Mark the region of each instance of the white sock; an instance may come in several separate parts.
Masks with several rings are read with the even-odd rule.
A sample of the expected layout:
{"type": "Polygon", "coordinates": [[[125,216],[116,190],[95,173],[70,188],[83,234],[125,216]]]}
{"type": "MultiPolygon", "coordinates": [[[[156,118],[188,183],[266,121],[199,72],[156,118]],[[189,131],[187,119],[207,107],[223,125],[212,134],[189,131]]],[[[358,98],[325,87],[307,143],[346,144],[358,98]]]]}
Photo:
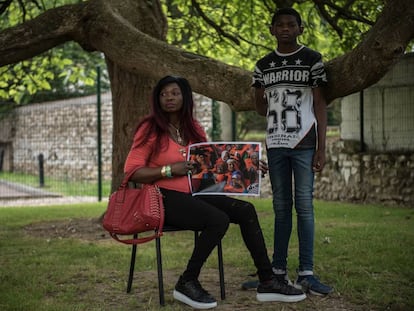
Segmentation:
{"type": "Polygon", "coordinates": [[[313,271],[311,270],[306,270],[302,271],[299,271],[298,274],[300,276],[304,276],[313,275],[313,271]]]}
{"type": "Polygon", "coordinates": [[[286,270],[282,269],[280,269],[272,268],[274,274],[279,275],[284,275],[286,274],[286,270]]]}

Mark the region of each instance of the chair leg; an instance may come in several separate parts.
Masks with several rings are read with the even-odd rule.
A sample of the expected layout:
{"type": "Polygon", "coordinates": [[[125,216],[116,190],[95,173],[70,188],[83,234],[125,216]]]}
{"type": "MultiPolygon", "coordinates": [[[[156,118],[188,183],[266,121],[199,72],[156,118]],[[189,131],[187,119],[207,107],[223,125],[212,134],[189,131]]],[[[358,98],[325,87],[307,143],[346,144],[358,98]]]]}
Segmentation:
{"type": "MultiPolygon", "coordinates": [[[[162,260],[161,247],[161,242],[160,238],[156,238],[156,246],[157,268],[158,279],[159,297],[159,302],[161,306],[165,305],[164,289],[163,280],[162,260]]],[[[225,298],[225,294],[224,271],[223,258],[222,249],[222,245],[221,241],[217,244],[219,272],[221,297],[223,301],[225,298]]],[[[127,288],[127,294],[131,291],[133,279],[136,258],[137,246],[136,244],[132,245],[130,268],[128,281],[127,288]]],[[[195,243],[197,243],[199,233],[195,230],[194,235],[195,243]]],[[[134,234],[134,238],[137,238],[138,234],[134,234]]]]}
{"type": "MultiPolygon", "coordinates": [[[[127,288],[127,293],[130,293],[132,285],[133,280],[134,270],[136,258],[137,245],[135,243],[132,247],[131,255],[130,268],[128,281],[127,288]]],[[[137,234],[134,234],[134,239],[138,238],[137,237],[137,234]]]]}
{"type": "Polygon", "coordinates": [[[161,306],[165,305],[164,293],[163,278],[162,263],[161,246],[161,242],[159,237],[157,237],[156,240],[156,248],[157,266],[158,278],[159,298],[159,302],[161,306]]]}
{"type": "Polygon", "coordinates": [[[218,256],[219,275],[220,283],[220,288],[221,300],[224,300],[225,298],[225,292],[224,273],[223,257],[222,250],[222,245],[221,241],[220,241],[217,246],[218,256]]]}

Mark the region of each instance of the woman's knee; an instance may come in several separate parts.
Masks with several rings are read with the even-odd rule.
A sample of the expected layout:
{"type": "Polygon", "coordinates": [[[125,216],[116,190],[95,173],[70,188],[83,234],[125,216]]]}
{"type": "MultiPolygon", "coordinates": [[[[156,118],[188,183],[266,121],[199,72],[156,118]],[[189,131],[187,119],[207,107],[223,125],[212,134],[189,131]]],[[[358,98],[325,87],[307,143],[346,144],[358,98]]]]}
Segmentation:
{"type": "Polygon", "coordinates": [[[222,213],[220,217],[216,217],[214,220],[216,226],[223,234],[224,235],[228,229],[230,224],[230,220],[227,214],[223,213],[222,213]]]}
{"type": "Polygon", "coordinates": [[[253,204],[249,202],[244,202],[238,205],[238,213],[239,223],[246,221],[250,222],[253,221],[257,221],[258,217],[256,211],[256,210],[253,204]]]}

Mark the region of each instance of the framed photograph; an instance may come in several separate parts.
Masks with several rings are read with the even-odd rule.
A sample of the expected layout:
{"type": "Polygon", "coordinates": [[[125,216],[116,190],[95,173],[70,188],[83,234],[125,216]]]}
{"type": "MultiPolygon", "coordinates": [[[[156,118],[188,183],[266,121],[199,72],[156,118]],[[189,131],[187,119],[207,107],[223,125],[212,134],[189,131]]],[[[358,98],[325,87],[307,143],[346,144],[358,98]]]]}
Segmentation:
{"type": "Polygon", "coordinates": [[[195,164],[191,175],[188,177],[193,196],[201,194],[206,195],[208,194],[260,196],[261,175],[259,168],[259,162],[261,158],[261,143],[257,142],[245,142],[229,141],[227,142],[213,142],[199,143],[190,145],[189,152],[187,156],[187,160],[195,164]]]}

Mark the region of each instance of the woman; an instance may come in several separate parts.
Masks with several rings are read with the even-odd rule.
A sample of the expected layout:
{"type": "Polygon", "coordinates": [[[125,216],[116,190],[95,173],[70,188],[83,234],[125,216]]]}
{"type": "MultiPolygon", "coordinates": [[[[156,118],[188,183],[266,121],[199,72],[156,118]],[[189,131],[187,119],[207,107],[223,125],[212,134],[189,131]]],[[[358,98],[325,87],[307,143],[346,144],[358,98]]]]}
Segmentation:
{"type": "MultiPolygon", "coordinates": [[[[124,171],[136,170],[130,180],[137,183],[153,183],[159,186],[163,195],[165,211],[165,224],[188,230],[199,231],[200,235],[185,270],[180,277],[173,293],[174,298],[197,309],[205,309],[217,307],[217,302],[199,283],[198,278],[203,265],[212,251],[227,231],[230,222],[239,224],[244,241],[250,252],[257,269],[260,282],[257,291],[257,299],[261,301],[280,301],[295,302],[306,298],[304,293],[274,277],[262,233],[254,206],[247,202],[224,196],[192,196],[187,176],[193,168],[193,164],[186,160],[189,144],[206,141],[206,136],[202,128],[193,116],[193,100],[191,87],[185,78],[173,76],[166,76],[159,81],[153,90],[152,103],[152,112],[139,123],[135,134],[133,143],[125,164],[124,171]]],[[[268,167],[262,166],[262,171],[266,171],[268,167]]]]}

